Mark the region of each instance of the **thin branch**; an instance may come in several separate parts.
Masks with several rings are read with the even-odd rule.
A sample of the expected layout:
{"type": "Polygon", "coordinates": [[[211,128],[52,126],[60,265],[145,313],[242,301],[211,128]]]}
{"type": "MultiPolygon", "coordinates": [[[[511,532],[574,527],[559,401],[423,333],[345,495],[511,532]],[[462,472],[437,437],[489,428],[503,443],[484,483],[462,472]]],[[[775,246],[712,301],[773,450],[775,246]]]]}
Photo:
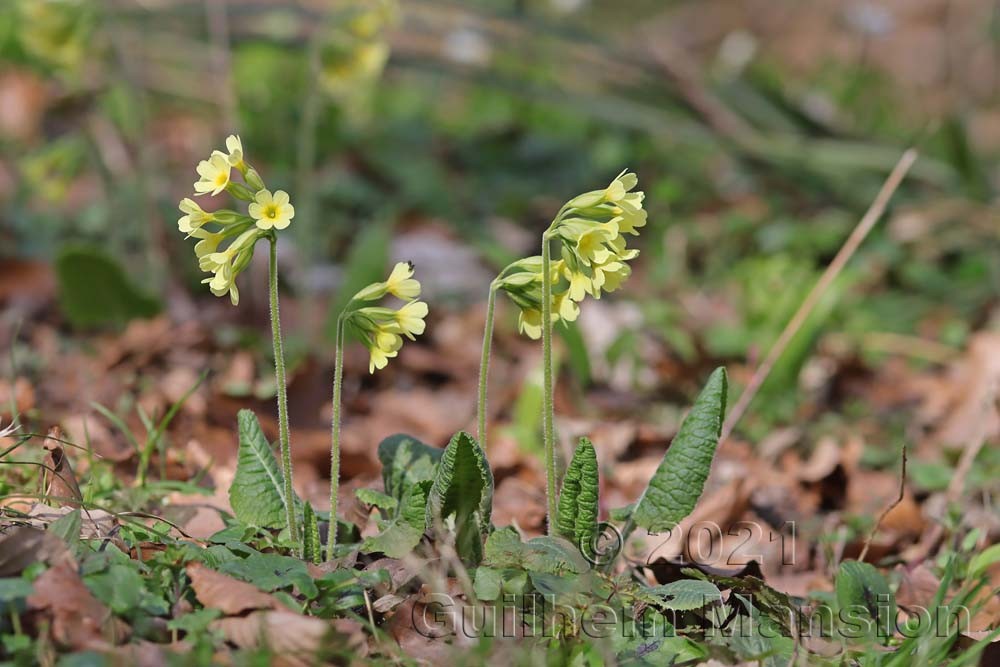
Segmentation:
{"type": "Polygon", "coordinates": [[[730,436],[777,361],[822,298],[882,215],[890,199],[917,158],[917,152],[912,148],[905,151],[883,185],[872,204],[793,316],[764,360],[757,368],[723,425],[720,442],[724,441],[730,436]]]}

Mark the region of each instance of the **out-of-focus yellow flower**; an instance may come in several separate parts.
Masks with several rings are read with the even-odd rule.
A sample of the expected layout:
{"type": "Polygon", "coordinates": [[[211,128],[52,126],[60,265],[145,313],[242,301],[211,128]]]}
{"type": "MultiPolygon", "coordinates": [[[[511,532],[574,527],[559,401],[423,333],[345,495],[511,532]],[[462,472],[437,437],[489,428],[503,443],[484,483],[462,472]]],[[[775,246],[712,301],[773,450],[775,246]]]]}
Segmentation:
{"type": "Polygon", "coordinates": [[[393,358],[397,356],[403,342],[401,336],[395,333],[380,329],[375,334],[372,340],[373,344],[369,346],[370,360],[370,373],[374,373],[376,369],[380,370],[386,367],[389,358],[393,358]]]}
{"type": "Polygon", "coordinates": [[[427,304],[421,301],[411,301],[400,308],[395,314],[395,320],[401,330],[400,333],[407,336],[411,340],[415,340],[415,335],[419,335],[423,333],[425,329],[425,319],[429,311],[427,304]]]}
{"type": "Polygon", "coordinates": [[[210,213],[205,212],[195,201],[189,198],[183,198],[179,204],[179,209],[184,215],[178,219],[178,228],[182,233],[191,234],[194,230],[199,229],[205,224],[214,220],[214,216],[210,213]]]}
{"type": "Polygon", "coordinates": [[[196,193],[201,194],[210,193],[213,197],[225,189],[230,181],[231,166],[226,156],[217,150],[208,160],[202,160],[195,169],[202,178],[193,186],[196,193]]]}
{"type": "Polygon", "coordinates": [[[239,292],[235,280],[235,274],[232,264],[228,263],[221,264],[213,277],[204,279],[202,282],[208,284],[211,291],[214,295],[220,297],[229,294],[231,302],[234,306],[239,304],[239,292]]]}
{"type": "Polygon", "coordinates": [[[519,314],[518,321],[518,327],[520,332],[535,340],[541,338],[542,328],[542,314],[540,310],[536,309],[522,309],[519,314]]]}
{"type": "Polygon", "coordinates": [[[279,190],[272,194],[269,190],[261,190],[254,196],[254,202],[249,205],[248,213],[256,222],[257,229],[266,230],[273,228],[280,230],[287,228],[294,215],[294,208],[290,203],[289,196],[284,190],[279,190]]]}
{"type": "Polygon", "coordinates": [[[412,263],[408,262],[400,262],[395,265],[385,283],[385,287],[388,293],[398,298],[406,300],[416,299],[420,295],[421,289],[420,283],[412,277],[414,273],[414,268],[412,263]]]}
{"type": "Polygon", "coordinates": [[[573,322],[578,318],[580,311],[579,307],[575,301],[570,298],[569,292],[562,292],[553,296],[552,313],[554,322],[560,319],[567,322],[573,322]]]}

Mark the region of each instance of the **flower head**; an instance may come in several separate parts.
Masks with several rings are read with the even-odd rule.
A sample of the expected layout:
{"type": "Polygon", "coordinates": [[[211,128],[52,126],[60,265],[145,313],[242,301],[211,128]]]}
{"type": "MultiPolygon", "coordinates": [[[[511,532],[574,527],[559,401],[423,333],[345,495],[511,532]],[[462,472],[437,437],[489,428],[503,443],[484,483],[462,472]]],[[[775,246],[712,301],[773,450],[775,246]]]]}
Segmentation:
{"type": "Polygon", "coordinates": [[[424,319],[427,315],[429,310],[427,304],[421,301],[411,301],[399,309],[395,314],[395,320],[400,329],[402,334],[406,335],[411,340],[415,340],[415,335],[419,335],[423,333],[425,329],[425,324],[424,319]]]}
{"type": "Polygon", "coordinates": [[[254,202],[249,205],[248,211],[250,215],[256,222],[257,228],[262,230],[277,229],[284,229],[289,226],[291,220],[294,216],[294,208],[290,203],[289,196],[284,190],[279,190],[273,193],[265,189],[257,192],[254,198],[254,202]]]}
{"type": "Polygon", "coordinates": [[[385,287],[388,293],[398,298],[406,300],[415,299],[420,295],[421,287],[419,282],[413,278],[414,270],[413,264],[409,262],[400,262],[395,265],[385,283],[385,287]]]}
{"type": "Polygon", "coordinates": [[[184,215],[178,219],[178,228],[182,233],[191,234],[194,230],[199,229],[205,224],[214,220],[214,216],[210,213],[205,212],[195,201],[189,198],[183,198],[179,204],[179,209],[184,215]]]}
{"type": "Polygon", "coordinates": [[[231,166],[225,155],[219,152],[215,152],[206,160],[201,161],[195,169],[201,178],[193,186],[196,193],[201,194],[210,193],[213,197],[225,189],[230,181],[231,166]]]}
{"type": "Polygon", "coordinates": [[[403,344],[401,336],[395,333],[382,329],[378,329],[372,338],[369,346],[370,360],[369,370],[372,374],[376,369],[380,370],[386,366],[389,358],[396,357],[403,344]]]}
{"type": "Polygon", "coordinates": [[[226,147],[228,152],[227,159],[230,165],[238,169],[242,172],[242,167],[244,163],[243,154],[243,147],[239,135],[229,135],[226,140],[226,147]]]}

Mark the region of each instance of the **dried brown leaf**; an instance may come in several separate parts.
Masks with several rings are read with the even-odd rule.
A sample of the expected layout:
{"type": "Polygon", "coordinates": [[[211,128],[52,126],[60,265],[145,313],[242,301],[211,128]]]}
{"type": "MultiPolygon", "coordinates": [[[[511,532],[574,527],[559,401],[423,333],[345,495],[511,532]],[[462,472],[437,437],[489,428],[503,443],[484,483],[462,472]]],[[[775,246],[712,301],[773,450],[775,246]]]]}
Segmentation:
{"type": "Polygon", "coordinates": [[[46,617],[50,622],[53,639],[59,644],[76,650],[102,647],[108,644],[117,644],[126,640],[131,631],[127,624],[112,616],[111,612],[91,594],[81,579],[74,564],[63,560],[43,572],[34,582],[34,592],[27,598],[28,608],[46,617]]]}
{"type": "Polygon", "coordinates": [[[200,563],[192,563],[187,566],[186,570],[197,598],[204,606],[219,610],[228,615],[236,615],[250,610],[273,609],[283,609],[277,599],[248,583],[240,581],[228,575],[215,571],[200,563]]]}

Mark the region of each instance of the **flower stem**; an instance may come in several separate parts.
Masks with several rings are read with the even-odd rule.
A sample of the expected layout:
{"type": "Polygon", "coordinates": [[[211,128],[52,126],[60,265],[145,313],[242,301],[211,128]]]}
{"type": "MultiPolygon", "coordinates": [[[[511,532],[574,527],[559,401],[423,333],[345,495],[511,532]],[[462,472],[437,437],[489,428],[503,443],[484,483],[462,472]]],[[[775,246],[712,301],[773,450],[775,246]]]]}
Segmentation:
{"type": "Polygon", "coordinates": [[[277,239],[273,234],[270,238],[269,271],[269,285],[270,313],[273,343],[279,427],[279,437],[281,461],[284,480],[284,497],[287,527],[293,544],[300,550],[301,546],[299,540],[295,510],[289,431],[286,378],[280,324],[278,293],[277,252],[277,239]]]}
{"type": "Polygon", "coordinates": [[[331,488],[330,511],[330,523],[327,547],[327,561],[333,561],[336,543],[338,495],[339,491],[341,403],[344,337],[344,318],[342,314],[338,319],[336,332],[335,353],[335,359],[331,432],[331,457],[330,480],[331,488]]]}
{"type": "Polygon", "coordinates": [[[487,396],[488,374],[494,325],[494,315],[497,286],[496,280],[491,284],[488,298],[484,331],[481,361],[479,375],[479,382],[477,406],[477,436],[481,447],[485,450],[487,437],[487,396]]]}
{"type": "Polygon", "coordinates": [[[551,265],[551,242],[550,231],[543,233],[542,254],[542,335],[543,357],[543,409],[542,413],[544,454],[545,458],[548,535],[554,535],[557,506],[556,490],[557,480],[554,423],[554,390],[552,352],[552,288],[551,265]]]}

